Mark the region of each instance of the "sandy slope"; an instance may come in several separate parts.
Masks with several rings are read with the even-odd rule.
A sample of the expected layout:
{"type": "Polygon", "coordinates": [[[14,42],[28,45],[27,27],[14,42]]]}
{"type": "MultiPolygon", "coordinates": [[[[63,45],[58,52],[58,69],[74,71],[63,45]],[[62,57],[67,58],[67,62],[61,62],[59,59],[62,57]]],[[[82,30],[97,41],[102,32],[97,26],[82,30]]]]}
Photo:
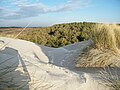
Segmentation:
{"type": "Polygon", "coordinates": [[[75,63],[75,58],[88,46],[92,44],[92,41],[90,40],[74,44],[59,48],[52,48],[43,46],[39,46],[31,42],[26,41],[22,40],[6,38],[1,37],[3,38],[0,38],[0,46],[2,49],[0,52],[0,73],[2,73],[3,74],[3,69],[4,71],[4,72],[9,71],[11,72],[5,74],[1,77],[3,81],[7,80],[7,84],[5,83],[1,83],[0,81],[0,88],[3,88],[9,85],[11,86],[14,84],[16,84],[17,88],[19,85],[19,89],[23,89],[28,90],[28,89],[33,90],[108,90],[107,88],[103,87],[103,85],[99,83],[99,79],[95,79],[94,77],[96,77],[95,74],[92,75],[78,70],[74,67],[75,63]],[[5,46],[3,49],[2,47],[5,45],[5,46]],[[4,44],[9,43],[6,45],[4,44]]]}

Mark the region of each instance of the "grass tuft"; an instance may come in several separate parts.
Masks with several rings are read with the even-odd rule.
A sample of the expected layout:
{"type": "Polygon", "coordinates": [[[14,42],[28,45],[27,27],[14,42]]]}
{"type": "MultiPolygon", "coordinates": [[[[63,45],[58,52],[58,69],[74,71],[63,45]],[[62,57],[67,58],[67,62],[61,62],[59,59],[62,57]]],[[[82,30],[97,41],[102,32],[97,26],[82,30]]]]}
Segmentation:
{"type": "Polygon", "coordinates": [[[100,79],[104,82],[100,84],[102,84],[110,88],[110,90],[120,90],[120,79],[119,75],[118,75],[116,70],[113,70],[110,68],[106,69],[104,69],[99,72],[100,79]]]}
{"type": "Polygon", "coordinates": [[[115,25],[103,24],[96,24],[89,34],[89,37],[93,40],[94,44],[92,48],[91,46],[92,49],[87,49],[84,53],[80,55],[77,61],[76,67],[77,66],[78,67],[104,67],[108,66],[115,67],[117,66],[118,68],[120,65],[120,49],[119,51],[120,47],[120,26],[115,25]]]}
{"type": "Polygon", "coordinates": [[[119,26],[115,25],[103,24],[96,24],[93,29],[93,31],[92,29],[89,35],[90,37],[94,42],[95,48],[99,49],[100,50],[104,50],[108,49],[114,51],[118,51],[118,45],[120,45],[120,42],[118,42],[120,38],[120,31],[119,26]]]}

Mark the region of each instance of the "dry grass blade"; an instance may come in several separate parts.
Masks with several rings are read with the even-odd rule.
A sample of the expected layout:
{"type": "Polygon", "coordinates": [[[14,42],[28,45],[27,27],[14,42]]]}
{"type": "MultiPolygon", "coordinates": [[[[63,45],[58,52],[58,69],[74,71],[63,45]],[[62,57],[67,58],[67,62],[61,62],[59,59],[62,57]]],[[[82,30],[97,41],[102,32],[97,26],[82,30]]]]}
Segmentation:
{"type": "Polygon", "coordinates": [[[13,38],[16,39],[27,27],[33,22],[28,23],[17,35],[13,38]]]}
{"type": "MultiPolygon", "coordinates": [[[[27,24],[17,35],[12,38],[16,39],[27,27],[33,22],[31,22],[27,24]]],[[[6,43],[1,47],[0,48],[1,51],[5,46],[9,44],[11,42],[8,42],[6,43]]]]}
{"type": "Polygon", "coordinates": [[[110,68],[106,69],[105,69],[99,72],[101,73],[99,73],[100,79],[104,82],[101,84],[103,84],[108,87],[110,87],[110,90],[120,90],[120,78],[117,73],[117,71],[113,70],[110,68]]]}

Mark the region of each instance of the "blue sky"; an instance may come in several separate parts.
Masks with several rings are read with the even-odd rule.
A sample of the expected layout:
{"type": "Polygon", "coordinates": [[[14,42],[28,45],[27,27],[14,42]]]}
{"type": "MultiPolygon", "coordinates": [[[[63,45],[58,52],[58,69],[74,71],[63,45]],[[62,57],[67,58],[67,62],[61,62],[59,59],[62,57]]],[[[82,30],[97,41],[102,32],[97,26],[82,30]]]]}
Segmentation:
{"type": "Polygon", "coordinates": [[[55,24],[60,23],[79,22],[84,22],[82,21],[90,22],[115,23],[120,23],[120,0],[0,0],[0,26],[25,26],[29,23],[31,22],[32,23],[28,26],[46,26],[55,24]]]}

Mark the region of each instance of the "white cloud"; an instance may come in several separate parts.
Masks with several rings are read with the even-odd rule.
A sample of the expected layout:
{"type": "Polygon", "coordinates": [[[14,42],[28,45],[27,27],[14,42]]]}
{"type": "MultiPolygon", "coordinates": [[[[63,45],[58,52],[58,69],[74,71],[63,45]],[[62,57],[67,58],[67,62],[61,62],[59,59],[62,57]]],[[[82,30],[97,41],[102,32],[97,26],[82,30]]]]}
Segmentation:
{"type": "MultiPolygon", "coordinates": [[[[15,6],[17,9],[18,10],[13,10],[9,9],[6,7],[4,8],[0,7],[0,18],[4,20],[5,19],[17,19],[30,17],[34,17],[39,15],[42,14],[48,13],[61,12],[72,10],[76,8],[83,7],[87,6],[88,4],[88,0],[70,0],[66,3],[63,5],[62,5],[51,7],[48,6],[43,4],[44,3],[29,3],[29,0],[8,0],[10,4],[15,6]]],[[[6,1],[1,0],[4,2],[6,1]]]]}

